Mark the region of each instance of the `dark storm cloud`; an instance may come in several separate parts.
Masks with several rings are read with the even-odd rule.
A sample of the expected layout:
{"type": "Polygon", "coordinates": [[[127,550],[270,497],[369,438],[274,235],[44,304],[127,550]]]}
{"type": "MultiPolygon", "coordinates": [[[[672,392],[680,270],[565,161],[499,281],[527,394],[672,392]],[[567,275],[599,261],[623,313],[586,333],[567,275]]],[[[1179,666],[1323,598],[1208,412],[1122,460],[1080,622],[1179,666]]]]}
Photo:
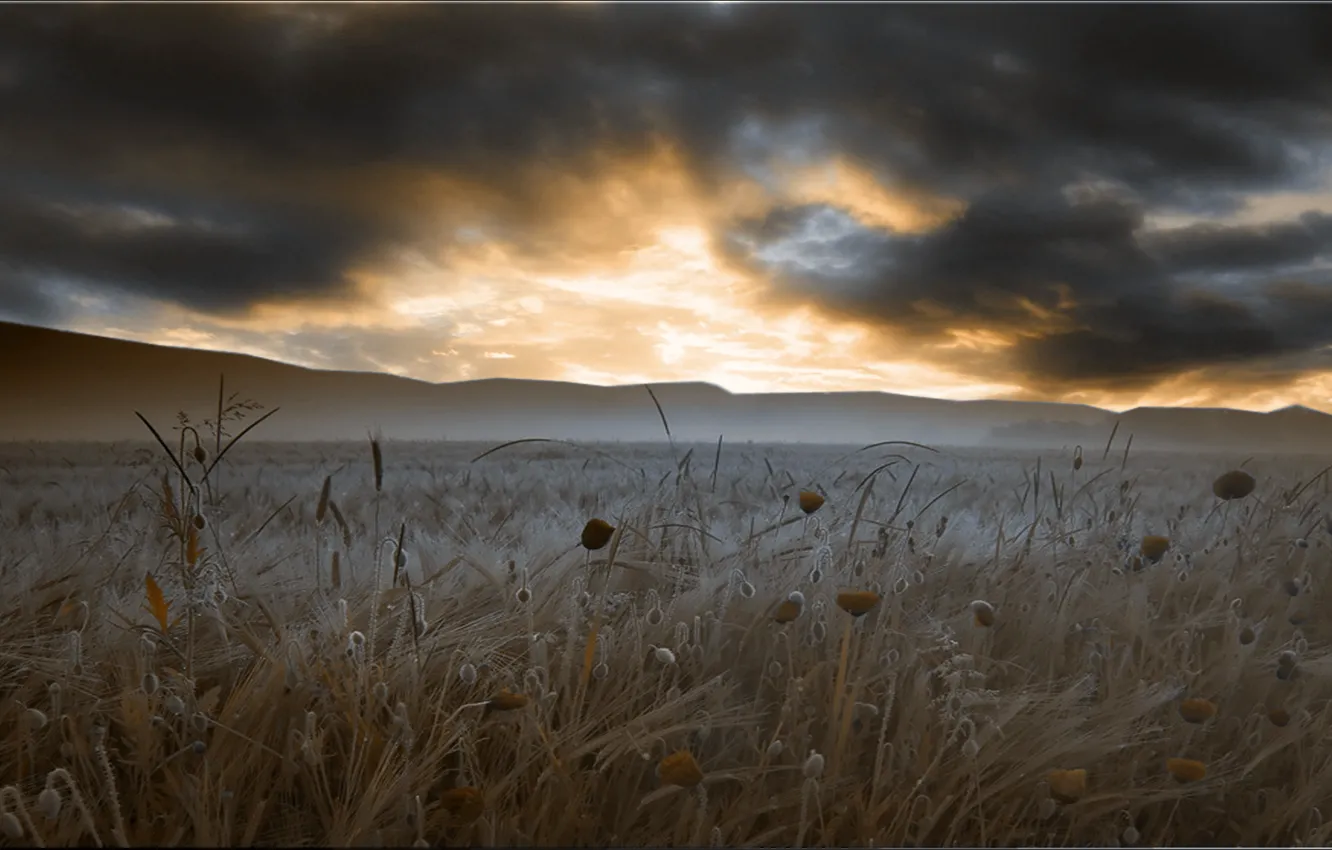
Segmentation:
{"type": "Polygon", "coordinates": [[[222,313],[238,310],[264,297],[279,294],[291,296],[335,291],[349,283],[343,278],[346,267],[370,254],[378,234],[374,222],[342,218],[317,210],[250,204],[234,207],[164,197],[140,198],[117,195],[114,202],[100,200],[87,184],[77,193],[20,194],[0,181],[0,215],[0,258],[30,281],[54,275],[181,303],[197,309],[222,313]]]}
{"type": "Polygon", "coordinates": [[[752,270],[776,275],[780,294],[799,300],[811,300],[836,313],[891,328],[897,337],[939,341],[952,330],[997,329],[1008,331],[1016,340],[1005,365],[1042,389],[1074,384],[1121,388],[1146,385],[1181,370],[1303,353],[1315,355],[1332,341],[1332,276],[1316,270],[1307,281],[1286,280],[1273,270],[1332,254],[1332,230],[1325,216],[1307,215],[1296,221],[1261,227],[1187,227],[1144,233],[1141,206],[1112,197],[1070,198],[1054,193],[1000,191],[978,199],[963,215],[933,233],[909,238],[865,227],[825,205],[783,209],[737,229],[728,242],[728,256],[752,270]],[[1254,269],[1268,270],[1269,278],[1237,288],[1180,273],[1219,269],[1254,269]]]}
{"type": "Polygon", "coordinates": [[[1144,235],[1143,246],[1162,260],[1166,267],[1177,272],[1226,272],[1307,263],[1332,253],[1332,216],[1311,211],[1294,221],[1242,226],[1223,226],[1211,224],[1199,224],[1144,235]]]}
{"type": "Polygon", "coordinates": [[[663,139],[674,142],[704,189],[769,153],[812,159],[840,152],[902,188],[976,203],[953,227],[917,242],[841,227],[834,212],[786,211],[749,236],[751,247],[775,243],[783,229],[823,227],[803,256],[773,261],[800,277],[784,289],[923,335],[939,323],[909,305],[927,298],[946,310],[1005,326],[1030,321],[1012,295],[1049,310],[1063,309],[1049,281],[1064,282],[1077,324],[1024,344],[1017,361],[1045,379],[1133,380],[1194,364],[1252,358],[1313,344],[1320,338],[1268,281],[1249,279],[1250,292],[1223,292],[1193,278],[1308,264],[1321,257],[1329,229],[1320,217],[1263,228],[1144,233],[1142,215],[1171,208],[1214,213],[1235,210],[1249,190],[1302,189],[1328,163],[1322,143],[1332,131],[1332,9],[1323,5],[1243,6],[565,6],[106,5],[0,9],[0,178],[50,184],[7,201],[0,258],[15,268],[63,273],[209,309],[234,309],[270,296],[337,291],[352,266],[421,235],[401,185],[375,192],[377,170],[462,175],[507,201],[489,228],[519,242],[559,212],[561,200],[540,186],[541,171],[590,173],[604,152],[634,155],[663,139]],[[174,227],[90,227],[87,206],[144,208],[174,227]],[[1069,206],[1057,189],[1075,181],[1112,183],[1119,191],[1069,206]],[[1131,355],[1107,356],[1124,340],[1136,340],[1131,355]]]}
{"type": "Polygon", "coordinates": [[[41,290],[40,283],[10,266],[0,263],[0,319],[31,324],[40,324],[58,321],[62,315],[60,307],[47,293],[41,290]]]}

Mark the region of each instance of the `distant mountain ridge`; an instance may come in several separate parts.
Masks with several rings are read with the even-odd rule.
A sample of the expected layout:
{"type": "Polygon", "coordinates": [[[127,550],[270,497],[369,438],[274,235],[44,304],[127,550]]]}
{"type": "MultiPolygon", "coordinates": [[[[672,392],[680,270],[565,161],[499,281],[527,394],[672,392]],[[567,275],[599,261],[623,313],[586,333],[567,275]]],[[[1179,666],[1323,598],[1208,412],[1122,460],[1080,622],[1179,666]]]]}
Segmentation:
{"type": "MultiPolygon", "coordinates": [[[[181,409],[202,420],[215,409],[218,375],[225,374],[227,390],[283,410],[254,434],[258,440],[357,439],[376,428],[390,439],[506,440],[527,437],[631,441],[664,439],[660,419],[643,386],[601,387],[554,381],[493,379],[437,384],[387,374],[314,370],[245,355],[154,345],[0,322],[0,440],[138,440],[146,436],[134,410],[167,427],[181,409]]],[[[874,392],[735,394],[705,382],[653,384],[677,441],[714,441],[723,433],[727,440],[859,444],[888,439],[914,440],[934,445],[1089,446],[1105,440],[1118,419],[1120,440],[1133,433],[1135,446],[1148,448],[1332,452],[1332,416],[1297,405],[1268,413],[1198,408],[1139,408],[1120,414],[1085,405],[1012,401],[950,401],[874,392]]]]}

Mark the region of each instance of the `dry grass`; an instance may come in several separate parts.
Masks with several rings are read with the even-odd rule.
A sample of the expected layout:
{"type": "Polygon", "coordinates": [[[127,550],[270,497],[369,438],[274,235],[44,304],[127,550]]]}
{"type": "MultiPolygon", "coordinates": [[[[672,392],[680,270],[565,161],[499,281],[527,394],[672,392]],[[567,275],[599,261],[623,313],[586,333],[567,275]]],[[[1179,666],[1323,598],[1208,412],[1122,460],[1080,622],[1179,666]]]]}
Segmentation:
{"type": "Polygon", "coordinates": [[[1244,458],[1013,456],[886,444],[866,451],[733,445],[695,476],[685,446],[576,446],[538,441],[483,455],[488,446],[241,444],[225,455],[225,477],[193,499],[183,478],[216,461],[188,440],[180,470],[155,446],[0,445],[0,841],[12,844],[537,845],[1324,845],[1332,834],[1320,811],[1332,782],[1329,627],[1327,484],[1311,460],[1250,459],[1254,492],[1223,502],[1212,483],[1244,458]]]}

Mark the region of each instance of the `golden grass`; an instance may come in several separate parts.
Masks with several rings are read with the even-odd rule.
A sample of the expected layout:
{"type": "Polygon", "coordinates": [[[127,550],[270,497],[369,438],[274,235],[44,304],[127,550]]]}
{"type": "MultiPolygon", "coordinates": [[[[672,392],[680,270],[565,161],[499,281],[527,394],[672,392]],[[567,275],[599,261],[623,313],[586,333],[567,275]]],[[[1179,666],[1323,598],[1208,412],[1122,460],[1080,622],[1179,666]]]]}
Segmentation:
{"type": "Polygon", "coordinates": [[[859,485],[894,458],[821,449],[737,446],[697,480],[667,448],[524,443],[501,457],[483,447],[400,446],[374,439],[369,446],[223,446],[199,462],[189,441],[173,463],[130,447],[0,447],[7,496],[0,513],[0,845],[257,845],[978,846],[1327,844],[1332,829],[1313,813],[1332,777],[1332,659],[1322,615],[1331,601],[1315,567],[1327,559],[1325,488],[1308,486],[1321,464],[1260,457],[1245,502],[1217,507],[1216,475],[1235,461],[1145,455],[1038,467],[1034,458],[892,446],[910,466],[859,485]],[[818,504],[792,519],[782,507],[806,480],[818,504]],[[225,453],[225,487],[200,476],[225,453]],[[1170,534],[1158,558],[1146,542],[1155,528],[1170,534]],[[590,542],[587,516],[615,516],[590,542]]]}

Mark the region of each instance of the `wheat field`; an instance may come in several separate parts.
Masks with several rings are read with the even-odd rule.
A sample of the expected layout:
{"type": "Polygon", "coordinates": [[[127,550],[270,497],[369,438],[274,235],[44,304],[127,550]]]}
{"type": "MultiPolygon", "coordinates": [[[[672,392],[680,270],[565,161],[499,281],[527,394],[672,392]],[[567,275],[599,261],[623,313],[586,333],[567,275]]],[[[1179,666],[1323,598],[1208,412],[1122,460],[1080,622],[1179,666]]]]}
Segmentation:
{"type": "Polygon", "coordinates": [[[1024,454],[899,444],[864,447],[397,443],[262,444],[260,428],[218,458],[223,441],[160,424],[163,444],[0,445],[0,842],[29,846],[228,845],[1013,846],[1324,845],[1332,774],[1328,480],[1317,458],[1157,455],[1091,447],[1024,454]],[[1217,498],[1217,476],[1240,468],[1253,476],[1253,492],[1217,498]]]}

